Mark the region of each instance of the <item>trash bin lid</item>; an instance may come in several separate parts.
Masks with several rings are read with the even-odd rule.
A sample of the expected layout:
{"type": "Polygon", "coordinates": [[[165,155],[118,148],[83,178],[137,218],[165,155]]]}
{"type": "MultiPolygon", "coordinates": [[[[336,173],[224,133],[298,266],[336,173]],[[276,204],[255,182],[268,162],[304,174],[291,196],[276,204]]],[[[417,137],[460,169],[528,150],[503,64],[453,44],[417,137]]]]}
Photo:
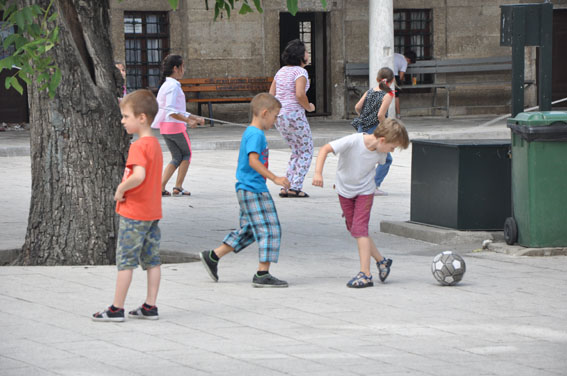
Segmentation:
{"type": "Polygon", "coordinates": [[[524,139],[528,141],[567,141],[567,112],[563,111],[545,111],[543,112],[526,112],[520,113],[513,118],[507,119],[507,126],[513,132],[520,135],[524,139]]]}

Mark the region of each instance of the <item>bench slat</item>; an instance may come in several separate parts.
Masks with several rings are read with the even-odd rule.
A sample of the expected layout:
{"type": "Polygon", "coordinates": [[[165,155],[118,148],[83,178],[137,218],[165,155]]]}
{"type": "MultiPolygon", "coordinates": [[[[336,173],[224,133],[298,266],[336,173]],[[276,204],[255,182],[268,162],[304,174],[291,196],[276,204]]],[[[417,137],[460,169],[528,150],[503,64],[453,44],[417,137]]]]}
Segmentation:
{"type": "Polygon", "coordinates": [[[218,98],[188,98],[186,102],[195,103],[230,103],[228,102],[237,103],[242,103],[249,102],[251,101],[253,97],[220,97],[218,98]]]}
{"type": "Polygon", "coordinates": [[[464,65],[450,66],[448,65],[432,67],[408,67],[407,74],[417,74],[440,73],[460,73],[477,72],[500,71],[508,71],[512,69],[512,63],[503,63],[501,64],[479,65],[464,65]]]}

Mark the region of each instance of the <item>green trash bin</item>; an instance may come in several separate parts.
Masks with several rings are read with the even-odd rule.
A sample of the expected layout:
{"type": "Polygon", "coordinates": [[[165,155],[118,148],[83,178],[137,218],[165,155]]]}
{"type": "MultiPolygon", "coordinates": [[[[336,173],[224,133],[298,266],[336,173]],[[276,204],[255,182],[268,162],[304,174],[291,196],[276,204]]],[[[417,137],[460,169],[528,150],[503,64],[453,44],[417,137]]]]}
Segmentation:
{"type": "Polygon", "coordinates": [[[506,219],[504,230],[505,239],[508,244],[517,243],[526,247],[567,247],[567,112],[559,111],[550,111],[546,112],[520,113],[514,118],[508,119],[507,126],[511,129],[512,179],[512,207],[513,217],[506,219]]]}

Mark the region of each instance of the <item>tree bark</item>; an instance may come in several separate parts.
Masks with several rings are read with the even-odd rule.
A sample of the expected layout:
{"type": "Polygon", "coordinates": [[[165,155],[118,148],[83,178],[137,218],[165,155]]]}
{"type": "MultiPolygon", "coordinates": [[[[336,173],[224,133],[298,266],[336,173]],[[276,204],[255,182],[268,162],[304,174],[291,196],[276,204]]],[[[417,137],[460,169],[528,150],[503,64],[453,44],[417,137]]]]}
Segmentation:
{"type": "MultiPolygon", "coordinates": [[[[109,32],[109,0],[55,0],[54,9],[58,14],[56,22],[60,28],[59,44],[50,51],[62,73],[62,80],[54,98],[50,99],[46,91],[40,91],[36,83],[29,86],[31,138],[32,194],[26,237],[19,259],[20,263],[26,265],[59,265],[110,264],[115,262],[115,247],[117,224],[113,200],[114,190],[122,178],[129,138],[120,123],[120,113],[115,92],[114,67],[109,32]]],[[[25,0],[46,9],[49,0],[25,0]]]]}

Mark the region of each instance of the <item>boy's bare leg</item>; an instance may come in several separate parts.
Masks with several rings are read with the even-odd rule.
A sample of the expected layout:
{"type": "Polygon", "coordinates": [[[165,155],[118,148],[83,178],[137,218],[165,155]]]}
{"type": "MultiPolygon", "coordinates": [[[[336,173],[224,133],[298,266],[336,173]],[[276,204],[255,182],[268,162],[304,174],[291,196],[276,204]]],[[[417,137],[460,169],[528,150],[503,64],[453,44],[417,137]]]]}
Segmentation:
{"type": "Polygon", "coordinates": [[[129,287],[132,280],[133,271],[131,268],[126,270],[122,270],[118,271],[115,294],[113,305],[118,308],[124,308],[124,304],[129,287]]]}
{"type": "Polygon", "coordinates": [[[186,177],[189,166],[189,161],[187,160],[183,160],[180,164],[178,168],[177,176],[176,181],[176,187],[181,188],[183,187],[183,183],[185,178],[186,177]]]}
{"type": "Polygon", "coordinates": [[[374,243],[372,238],[368,237],[368,238],[370,245],[370,251],[371,255],[375,260],[377,262],[382,261],[384,257],[381,254],[378,250],[374,243]]]}
{"type": "Polygon", "coordinates": [[[370,275],[370,260],[371,256],[378,261],[382,260],[382,256],[377,249],[373,241],[370,237],[360,237],[356,238],[359,252],[361,271],[365,273],[366,275],[370,275]]]}
{"type": "Polygon", "coordinates": [[[214,249],[215,254],[219,257],[219,259],[226,255],[227,254],[234,251],[234,248],[224,243],[222,243],[219,247],[214,249]]]}
{"type": "Polygon", "coordinates": [[[269,271],[270,263],[271,262],[259,262],[258,271],[269,271]]]}
{"type": "Polygon", "coordinates": [[[168,182],[175,171],[177,167],[174,165],[170,163],[169,162],[163,172],[162,177],[162,191],[164,191],[167,183],[168,182]]]}
{"type": "Polygon", "coordinates": [[[147,297],[145,303],[151,306],[155,305],[160,284],[161,274],[161,268],[159,264],[158,266],[152,267],[147,269],[147,297]]]}

